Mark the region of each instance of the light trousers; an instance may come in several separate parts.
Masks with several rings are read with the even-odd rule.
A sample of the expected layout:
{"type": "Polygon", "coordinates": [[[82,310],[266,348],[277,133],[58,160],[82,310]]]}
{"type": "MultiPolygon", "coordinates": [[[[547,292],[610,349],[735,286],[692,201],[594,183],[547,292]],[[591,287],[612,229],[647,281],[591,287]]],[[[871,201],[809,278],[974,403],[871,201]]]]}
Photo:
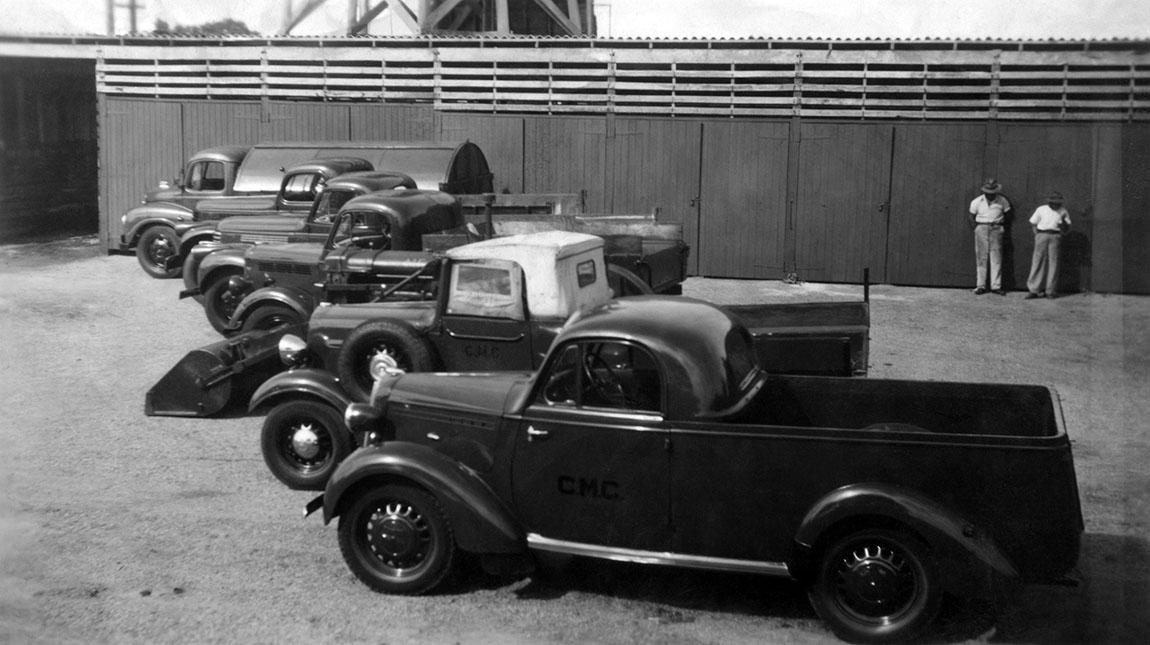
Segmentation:
{"type": "Polygon", "coordinates": [[[975,228],[976,280],[976,287],[986,287],[992,290],[1002,289],[1002,249],[1003,227],[985,224],[978,224],[975,228]],[[989,285],[987,284],[988,278],[989,269],[989,285]]]}
{"type": "Polygon", "coordinates": [[[1048,295],[1053,295],[1057,293],[1058,276],[1061,235],[1057,234],[1038,232],[1035,236],[1035,241],[1030,272],[1027,282],[1029,293],[1044,293],[1048,295]]]}

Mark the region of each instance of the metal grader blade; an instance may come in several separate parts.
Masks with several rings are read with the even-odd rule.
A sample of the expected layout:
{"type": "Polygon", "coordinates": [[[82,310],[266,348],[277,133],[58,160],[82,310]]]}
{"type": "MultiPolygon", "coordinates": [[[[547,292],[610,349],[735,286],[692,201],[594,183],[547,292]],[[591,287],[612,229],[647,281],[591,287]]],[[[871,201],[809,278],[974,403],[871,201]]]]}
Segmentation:
{"type": "Polygon", "coordinates": [[[271,330],[250,331],[191,351],[166,373],[146,394],[145,415],[152,416],[206,417],[217,413],[232,405],[245,404],[258,385],[284,368],[278,356],[278,342],[287,332],[303,336],[307,327],[302,324],[281,326],[271,330]]]}

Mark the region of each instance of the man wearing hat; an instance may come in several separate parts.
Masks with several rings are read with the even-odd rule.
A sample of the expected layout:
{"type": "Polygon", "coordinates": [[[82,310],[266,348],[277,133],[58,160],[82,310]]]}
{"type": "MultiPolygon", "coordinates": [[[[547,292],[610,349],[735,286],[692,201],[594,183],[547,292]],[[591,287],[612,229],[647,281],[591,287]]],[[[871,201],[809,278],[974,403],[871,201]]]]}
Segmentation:
{"type": "Polygon", "coordinates": [[[981,187],[982,195],[972,201],[969,208],[970,222],[975,234],[976,268],[976,286],[974,293],[980,295],[985,293],[989,290],[999,295],[1006,295],[1006,291],[1002,288],[1002,243],[1006,213],[1012,209],[1008,200],[1000,194],[1002,186],[993,178],[988,178],[981,187]]]}
{"type": "Polygon", "coordinates": [[[1053,298],[1057,296],[1059,253],[1062,233],[1070,228],[1069,212],[1063,206],[1063,195],[1058,192],[1051,192],[1046,199],[1046,204],[1038,207],[1029,220],[1035,235],[1035,240],[1030,273],[1027,281],[1028,293],[1025,298],[1030,299],[1042,297],[1053,298]]]}

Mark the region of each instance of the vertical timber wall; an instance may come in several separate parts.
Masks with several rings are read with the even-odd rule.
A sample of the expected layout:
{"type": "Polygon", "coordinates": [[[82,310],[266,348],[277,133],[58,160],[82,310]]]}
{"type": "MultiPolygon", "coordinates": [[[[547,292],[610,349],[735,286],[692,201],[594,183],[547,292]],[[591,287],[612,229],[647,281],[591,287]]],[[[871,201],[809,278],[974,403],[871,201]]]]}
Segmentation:
{"type": "Polygon", "coordinates": [[[117,245],[121,214],[139,201],[145,189],[175,176],[184,158],[198,149],[222,144],[250,144],[265,140],[473,140],[485,151],[496,175],[496,190],[512,192],[583,192],[588,213],[658,213],[661,220],[683,224],[694,274],[718,277],[779,279],[791,274],[808,281],[855,282],[867,266],[874,282],[958,288],[972,283],[972,243],[964,214],[984,176],[997,176],[1015,207],[1007,256],[1008,286],[1023,289],[1033,240],[1026,219],[1050,189],[1064,192],[1076,226],[1066,240],[1066,288],[1109,292],[1150,293],[1147,252],[1150,248],[1150,124],[881,122],[781,119],[755,120],[651,117],[508,115],[439,112],[430,107],[332,103],[172,101],[100,97],[101,237],[110,250],[117,245]]]}
{"type": "Polygon", "coordinates": [[[1015,206],[1007,251],[1008,286],[1022,288],[1033,243],[1026,219],[1050,189],[1064,192],[1076,226],[1066,240],[1066,289],[1150,294],[1150,172],[1150,52],[1145,41],[1036,41],[620,40],[427,36],[389,39],[257,39],[137,38],[100,43],[95,55],[101,118],[101,236],[110,249],[118,242],[120,214],[157,181],[174,176],[183,157],[204,146],[290,139],[472,139],[486,151],[501,192],[583,192],[587,212],[626,213],[658,211],[662,220],[681,223],[692,250],[690,270],[697,275],[854,282],[867,267],[875,281],[911,285],[965,287],[973,282],[972,242],[965,211],[983,177],[996,176],[1015,206]]]}

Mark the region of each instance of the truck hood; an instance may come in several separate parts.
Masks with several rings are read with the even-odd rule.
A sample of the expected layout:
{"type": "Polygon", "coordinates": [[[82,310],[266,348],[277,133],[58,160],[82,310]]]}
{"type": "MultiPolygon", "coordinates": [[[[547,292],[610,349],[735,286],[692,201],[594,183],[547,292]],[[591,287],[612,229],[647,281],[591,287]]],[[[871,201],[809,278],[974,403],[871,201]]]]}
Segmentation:
{"type": "Polygon", "coordinates": [[[518,391],[530,381],[531,372],[490,372],[486,373],[412,373],[399,376],[386,395],[386,388],[382,388],[387,398],[387,408],[393,410],[409,406],[428,408],[441,412],[499,417],[504,414],[511,394],[518,391]]]}
{"type": "Polygon", "coordinates": [[[280,214],[278,215],[255,215],[223,219],[216,229],[222,234],[232,234],[255,233],[263,234],[288,233],[304,230],[304,217],[300,215],[292,215],[280,214]]]}
{"type": "Polygon", "coordinates": [[[218,213],[243,212],[247,211],[258,212],[266,212],[275,208],[276,200],[275,196],[246,196],[242,197],[221,198],[202,202],[196,207],[202,216],[218,213]]]}
{"type": "Polygon", "coordinates": [[[257,244],[248,249],[245,253],[246,258],[259,262],[284,262],[311,265],[319,262],[322,251],[322,244],[314,243],[293,243],[289,244],[257,244]]]}

